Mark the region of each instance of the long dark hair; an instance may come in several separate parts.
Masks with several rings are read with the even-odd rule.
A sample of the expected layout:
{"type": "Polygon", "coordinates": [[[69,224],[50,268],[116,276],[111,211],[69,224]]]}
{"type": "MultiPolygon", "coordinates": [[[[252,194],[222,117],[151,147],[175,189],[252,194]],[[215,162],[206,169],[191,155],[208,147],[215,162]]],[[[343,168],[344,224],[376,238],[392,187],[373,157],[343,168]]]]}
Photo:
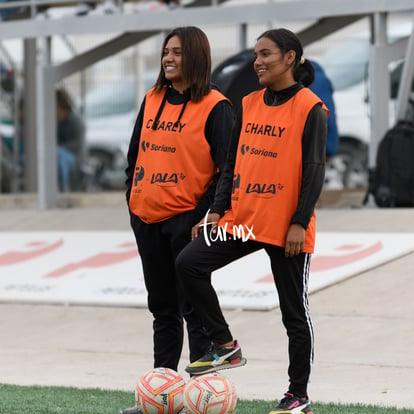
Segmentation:
{"type": "Polygon", "coordinates": [[[70,96],[67,91],[63,88],[58,88],[56,91],[56,96],[57,106],[62,109],[68,112],[71,112],[74,108],[74,104],[71,97],[70,96]]]}
{"type": "MultiPolygon", "coordinates": [[[[211,79],[211,51],[208,39],[204,32],[199,28],[192,26],[186,27],[179,27],[172,30],[166,37],[163,44],[161,54],[161,62],[164,48],[171,37],[176,36],[180,39],[182,48],[182,73],[184,83],[189,85],[191,100],[197,102],[201,100],[210,91],[211,87],[210,83],[211,79]]],[[[160,92],[164,86],[170,83],[165,77],[164,70],[161,63],[160,71],[156,82],[154,86],[156,92],[160,92]]]]}
{"type": "Polygon", "coordinates": [[[283,28],[278,29],[274,29],[268,30],[261,34],[258,38],[259,39],[264,37],[269,39],[275,43],[281,51],[283,55],[292,49],[295,53],[295,61],[293,67],[294,80],[302,83],[305,86],[309,86],[314,80],[314,69],[312,63],[308,60],[303,58],[303,47],[298,37],[290,30],[283,28]]]}

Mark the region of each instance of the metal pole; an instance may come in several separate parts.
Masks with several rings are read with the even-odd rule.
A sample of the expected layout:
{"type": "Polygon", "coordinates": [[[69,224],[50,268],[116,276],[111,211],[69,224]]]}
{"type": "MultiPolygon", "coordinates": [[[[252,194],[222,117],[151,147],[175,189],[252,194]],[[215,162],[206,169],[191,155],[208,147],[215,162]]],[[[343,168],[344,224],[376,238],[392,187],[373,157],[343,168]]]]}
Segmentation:
{"type": "Polygon", "coordinates": [[[23,137],[24,159],[24,192],[37,192],[37,151],[36,146],[37,142],[36,131],[36,118],[35,114],[36,104],[36,72],[33,68],[37,67],[36,58],[37,48],[36,43],[36,39],[33,38],[24,40],[24,77],[23,108],[23,137]]]}
{"type": "Polygon", "coordinates": [[[38,204],[40,209],[54,208],[57,204],[57,154],[56,131],[56,101],[54,87],[54,78],[50,74],[48,70],[50,66],[50,38],[40,39],[45,41],[39,49],[38,58],[36,69],[37,97],[36,101],[37,137],[38,173],[38,204]]]}
{"type": "Polygon", "coordinates": [[[410,35],[406,51],[406,55],[402,73],[399,86],[397,101],[397,120],[405,119],[407,115],[409,97],[412,92],[411,87],[414,75],[414,14],[413,16],[413,26],[411,35],[410,35]]]}
{"type": "Polygon", "coordinates": [[[390,88],[390,78],[388,70],[387,49],[387,13],[375,13],[373,21],[373,26],[371,35],[372,43],[370,48],[369,67],[369,85],[371,118],[371,139],[369,149],[369,166],[375,168],[377,147],[379,142],[389,127],[389,110],[390,88]]]}
{"type": "Polygon", "coordinates": [[[239,50],[245,50],[247,47],[247,25],[246,23],[242,23],[239,27],[239,50]]]}

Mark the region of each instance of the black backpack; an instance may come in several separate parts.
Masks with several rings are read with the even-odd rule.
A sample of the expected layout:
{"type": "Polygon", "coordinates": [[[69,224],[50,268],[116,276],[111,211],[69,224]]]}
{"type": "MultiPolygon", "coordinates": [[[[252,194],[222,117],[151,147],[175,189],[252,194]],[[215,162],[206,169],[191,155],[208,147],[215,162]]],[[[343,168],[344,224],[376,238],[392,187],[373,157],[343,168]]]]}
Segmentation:
{"type": "Polygon", "coordinates": [[[376,167],[370,180],[370,186],[368,193],[373,194],[377,207],[414,207],[414,122],[404,120],[400,120],[392,128],[388,130],[378,146],[376,161],[376,167]]]}

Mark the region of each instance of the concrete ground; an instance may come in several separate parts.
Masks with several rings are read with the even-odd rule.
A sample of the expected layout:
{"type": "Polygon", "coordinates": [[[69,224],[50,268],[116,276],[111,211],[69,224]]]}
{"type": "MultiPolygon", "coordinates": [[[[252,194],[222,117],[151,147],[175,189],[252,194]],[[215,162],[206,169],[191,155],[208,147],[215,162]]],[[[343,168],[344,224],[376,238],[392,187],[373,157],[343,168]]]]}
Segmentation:
{"type": "MultiPolygon", "coordinates": [[[[414,300],[414,252],[310,295],[310,304],[315,331],[315,363],[309,392],[312,400],[326,402],[359,403],[403,407],[414,410],[414,300]]],[[[152,321],[147,309],[129,308],[33,305],[0,303],[0,383],[57,385],[111,389],[133,390],[136,378],[152,366],[152,321]]],[[[249,362],[245,367],[225,372],[235,384],[240,399],[279,399],[287,389],[287,338],[281,323],[279,309],[270,311],[225,311],[233,333],[238,339],[249,362]]],[[[127,212],[121,196],[116,204],[105,207],[83,207],[42,211],[31,208],[1,208],[0,231],[55,230],[129,230],[127,212]]],[[[414,209],[341,208],[321,208],[317,210],[318,231],[409,232],[414,234],[414,209]]],[[[179,371],[184,375],[184,367],[187,362],[186,346],[179,371]]]]}

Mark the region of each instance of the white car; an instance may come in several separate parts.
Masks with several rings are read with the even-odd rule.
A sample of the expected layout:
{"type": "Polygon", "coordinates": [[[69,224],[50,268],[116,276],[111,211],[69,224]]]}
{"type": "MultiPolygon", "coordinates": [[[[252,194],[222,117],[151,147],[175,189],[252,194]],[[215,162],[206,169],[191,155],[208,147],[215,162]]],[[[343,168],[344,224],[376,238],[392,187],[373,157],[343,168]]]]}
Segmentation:
{"type": "Polygon", "coordinates": [[[136,83],[134,78],[124,78],[116,81],[106,82],[90,91],[86,96],[83,104],[86,129],[86,139],[89,156],[89,163],[94,175],[92,182],[96,190],[119,190],[125,187],[125,180],[126,156],[130,139],[137,114],[136,95],[136,83]]]}
{"type": "MultiPolygon", "coordinates": [[[[371,135],[371,127],[368,82],[369,50],[370,46],[368,31],[357,31],[341,41],[336,41],[325,54],[317,56],[317,60],[321,65],[334,86],[334,97],[338,129],[340,136],[337,157],[333,158],[327,170],[327,187],[335,188],[368,188],[368,152],[371,135]]],[[[411,34],[412,22],[400,16],[394,16],[390,22],[388,36],[391,42],[411,34]]],[[[390,115],[389,126],[393,125],[395,121],[395,101],[398,85],[401,75],[401,61],[390,65],[391,86],[389,111],[390,115]]]]}
{"type": "MultiPolygon", "coordinates": [[[[86,94],[84,101],[79,102],[80,111],[84,107],[84,116],[86,127],[86,139],[89,155],[89,163],[94,175],[92,182],[96,190],[121,190],[125,188],[125,169],[127,165],[127,153],[130,139],[141,102],[137,102],[137,81],[134,76],[117,79],[98,84],[86,94]]],[[[158,73],[148,72],[144,78],[144,89],[148,90],[154,83],[158,73]]]]}
{"type": "Polygon", "coordinates": [[[367,86],[367,79],[369,44],[368,39],[358,39],[347,40],[324,55],[317,57],[318,63],[322,66],[333,85],[337,124],[340,137],[337,152],[337,156],[331,159],[327,167],[325,185],[329,188],[366,188],[368,181],[368,150],[370,138],[370,123],[367,86]]]}

